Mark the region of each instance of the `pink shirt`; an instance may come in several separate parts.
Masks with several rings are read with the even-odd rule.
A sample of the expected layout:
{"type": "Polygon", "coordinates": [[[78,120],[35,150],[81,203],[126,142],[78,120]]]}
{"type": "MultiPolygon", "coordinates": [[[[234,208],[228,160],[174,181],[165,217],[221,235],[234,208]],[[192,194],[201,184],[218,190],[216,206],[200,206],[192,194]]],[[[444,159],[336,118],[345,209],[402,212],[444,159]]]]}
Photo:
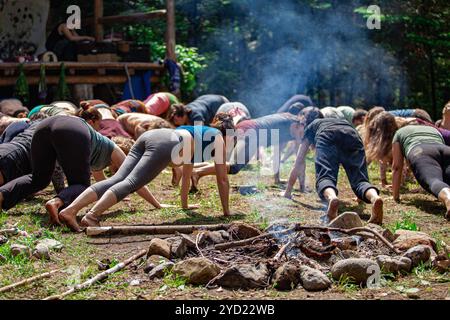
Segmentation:
{"type": "Polygon", "coordinates": [[[146,107],[147,113],[152,115],[159,116],[167,112],[171,104],[171,102],[167,94],[163,93],[158,93],[151,95],[144,103],[146,107]]]}

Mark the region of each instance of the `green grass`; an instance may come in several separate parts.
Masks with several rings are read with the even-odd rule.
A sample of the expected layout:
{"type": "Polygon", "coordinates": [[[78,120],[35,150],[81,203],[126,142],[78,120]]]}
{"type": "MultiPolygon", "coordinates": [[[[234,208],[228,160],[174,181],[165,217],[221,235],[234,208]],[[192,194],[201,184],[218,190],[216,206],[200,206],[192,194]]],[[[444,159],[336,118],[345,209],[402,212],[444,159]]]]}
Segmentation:
{"type": "Polygon", "coordinates": [[[342,274],[338,281],[334,281],[336,286],[342,291],[344,292],[351,293],[357,291],[359,288],[359,286],[354,283],[354,279],[344,274],[342,274]]]}
{"type": "Polygon", "coordinates": [[[164,273],[165,273],[163,280],[163,284],[160,288],[160,290],[165,290],[164,287],[167,288],[183,289],[186,285],[187,281],[187,279],[181,276],[175,274],[170,270],[166,269],[164,273]]]}
{"type": "Polygon", "coordinates": [[[390,230],[394,233],[398,230],[402,230],[419,231],[420,229],[414,220],[416,217],[416,213],[413,211],[409,211],[402,213],[402,218],[390,226],[390,230]]]}

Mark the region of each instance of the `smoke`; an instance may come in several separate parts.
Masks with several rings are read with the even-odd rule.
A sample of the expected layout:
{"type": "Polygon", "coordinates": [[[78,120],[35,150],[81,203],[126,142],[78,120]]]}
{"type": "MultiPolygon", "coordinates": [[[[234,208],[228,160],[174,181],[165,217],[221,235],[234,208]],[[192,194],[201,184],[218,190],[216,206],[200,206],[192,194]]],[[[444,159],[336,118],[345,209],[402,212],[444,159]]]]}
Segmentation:
{"type": "Polygon", "coordinates": [[[210,38],[207,46],[217,48],[217,58],[209,63],[209,67],[199,81],[207,84],[210,92],[221,93],[236,101],[240,101],[247,105],[255,116],[260,116],[274,112],[289,98],[296,94],[310,94],[317,105],[351,105],[359,107],[381,104],[389,107],[395,103],[396,91],[403,82],[397,62],[387,51],[377,45],[370,39],[371,33],[380,31],[367,29],[363,18],[353,11],[361,5],[360,1],[339,1],[333,9],[319,10],[295,0],[249,0],[234,3],[234,10],[237,16],[246,15],[245,24],[238,26],[236,21],[230,20],[210,38]]]}

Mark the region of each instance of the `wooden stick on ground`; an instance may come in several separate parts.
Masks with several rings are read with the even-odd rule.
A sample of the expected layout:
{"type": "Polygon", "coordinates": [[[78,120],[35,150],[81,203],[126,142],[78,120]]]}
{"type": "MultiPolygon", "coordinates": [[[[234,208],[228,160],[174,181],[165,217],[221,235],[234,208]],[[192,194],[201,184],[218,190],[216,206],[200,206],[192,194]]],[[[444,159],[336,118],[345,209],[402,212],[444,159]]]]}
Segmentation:
{"type": "Polygon", "coordinates": [[[1,288],[0,289],[0,293],[6,292],[21,286],[27,285],[39,280],[51,277],[54,274],[60,272],[60,270],[55,270],[48,272],[29,278],[10,285],[5,286],[1,288]]]}
{"type": "Polygon", "coordinates": [[[17,235],[18,234],[20,230],[17,228],[11,228],[7,229],[4,229],[0,230],[0,235],[10,236],[15,235],[17,235]]]}
{"type": "Polygon", "coordinates": [[[263,234],[250,238],[242,240],[224,243],[215,245],[214,248],[216,250],[226,250],[231,248],[249,245],[258,240],[260,240],[273,237],[287,234],[291,233],[295,231],[295,228],[292,228],[284,230],[275,232],[273,232],[263,234]]]}
{"type": "Polygon", "coordinates": [[[69,295],[75,292],[88,288],[92,285],[100,281],[106,279],[110,275],[115,273],[123,269],[130,264],[136,260],[146,255],[148,250],[141,250],[140,252],[126,260],[109,269],[82,283],[59,295],[56,295],[45,298],[44,300],[60,300],[69,295]]]}
{"type": "Polygon", "coordinates": [[[206,230],[210,231],[225,230],[229,228],[230,224],[219,224],[215,225],[180,225],[158,226],[121,226],[99,227],[90,227],[86,229],[86,234],[89,236],[122,235],[130,235],[147,234],[151,235],[162,234],[174,234],[177,232],[186,234],[190,234],[197,230],[206,230]]]}
{"type": "Polygon", "coordinates": [[[286,252],[287,248],[291,245],[292,241],[293,240],[289,240],[287,243],[282,246],[278,252],[274,257],[273,260],[274,261],[278,262],[282,257],[285,252],[286,252]]]}

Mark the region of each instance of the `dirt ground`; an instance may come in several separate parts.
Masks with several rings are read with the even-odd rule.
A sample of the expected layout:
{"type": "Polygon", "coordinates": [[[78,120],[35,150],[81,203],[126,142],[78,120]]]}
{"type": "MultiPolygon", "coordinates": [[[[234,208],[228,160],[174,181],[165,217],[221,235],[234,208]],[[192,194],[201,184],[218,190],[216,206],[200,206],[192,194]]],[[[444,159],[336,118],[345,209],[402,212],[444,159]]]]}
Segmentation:
{"type": "MultiPolygon", "coordinates": [[[[60,269],[65,271],[50,278],[0,295],[0,299],[40,299],[65,291],[80,280],[86,280],[99,272],[96,261],[107,258],[114,262],[122,261],[148,246],[151,236],[111,238],[89,238],[82,234],[74,234],[63,228],[50,229],[43,204],[53,196],[53,188],[48,188],[45,193],[21,204],[7,213],[0,213],[0,229],[7,224],[18,223],[19,227],[31,234],[41,233],[42,237],[50,237],[62,242],[65,247],[60,253],[52,253],[50,262],[17,258],[9,258],[0,264],[0,287],[51,270],[60,269]]],[[[124,299],[128,300],[145,299],[318,299],[450,299],[450,274],[440,274],[426,266],[418,266],[409,276],[399,276],[395,279],[386,277],[381,289],[365,289],[346,283],[334,283],[332,289],[325,292],[311,293],[301,288],[288,292],[279,292],[273,289],[249,291],[231,291],[219,288],[208,290],[204,288],[185,285],[171,278],[149,281],[143,271],[143,260],[86,290],[70,295],[65,299],[96,300],[124,299]]],[[[260,170],[255,167],[230,178],[232,187],[244,185],[256,185],[260,193],[250,196],[242,196],[233,188],[231,195],[231,206],[235,215],[231,218],[223,218],[216,186],[212,177],[200,181],[200,193],[192,196],[191,203],[200,203],[201,209],[189,212],[176,209],[152,210],[149,205],[135,195],[128,201],[114,207],[103,220],[102,225],[161,224],[202,224],[225,223],[232,221],[245,221],[259,226],[263,229],[276,220],[287,219],[293,222],[318,225],[324,222],[324,206],[315,192],[302,194],[296,193],[293,202],[279,196],[282,189],[273,185],[273,179],[267,170],[260,170]]],[[[400,225],[407,226],[414,224],[422,231],[428,233],[438,241],[450,244],[450,223],[444,219],[444,207],[435,199],[418,188],[415,184],[409,183],[403,191],[401,204],[394,202],[389,194],[383,190],[385,209],[384,227],[395,229],[400,225]]],[[[345,173],[341,172],[339,185],[341,204],[340,212],[349,211],[357,212],[363,220],[368,220],[371,208],[357,203],[346,179],[345,173]]],[[[170,172],[166,171],[150,185],[152,192],[164,203],[179,204],[179,191],[170,186],[170,172]]],[[[0,247],[0,253],[7,257],[10,244],[20,243],[30,246],[37,239],[14,237],[8,243],[0,247]]],[[[313,164],[309,158],[307,183],[310,189],[314,189],[313,164]]],[[[380,184],[376,167],[370,166],[370,175],[374,185],[380,184]]],[[[283,166],[282,178],[286,179],[293,160],[283,166]]]]}

